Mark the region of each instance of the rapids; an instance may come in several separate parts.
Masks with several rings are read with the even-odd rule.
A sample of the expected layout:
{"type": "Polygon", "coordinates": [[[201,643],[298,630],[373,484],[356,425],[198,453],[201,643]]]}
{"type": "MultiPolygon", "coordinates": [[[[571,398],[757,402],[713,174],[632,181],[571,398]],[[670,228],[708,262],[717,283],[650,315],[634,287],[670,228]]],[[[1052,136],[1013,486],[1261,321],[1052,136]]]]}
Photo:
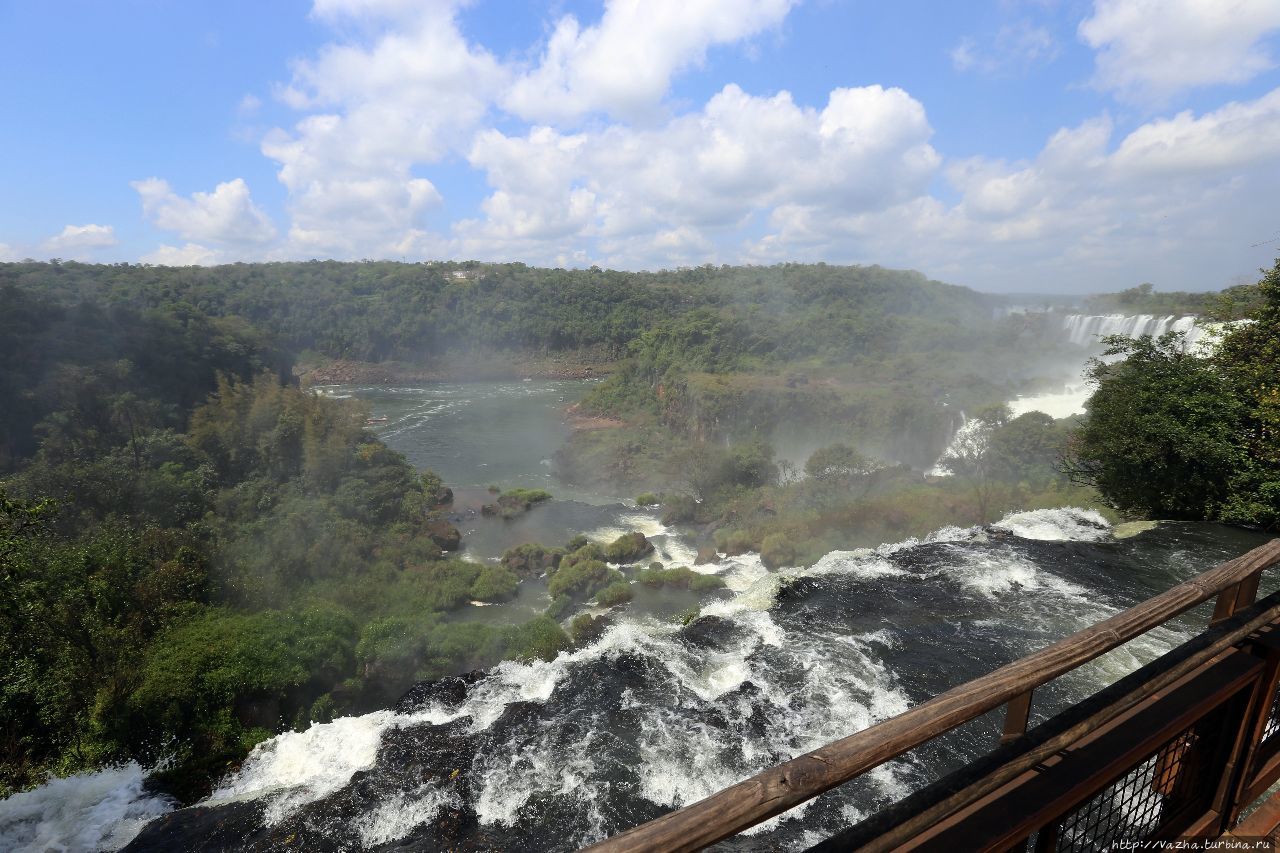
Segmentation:
{"type": "MultiPolygon", "coordinates": [[[[754,556],[728,558],[699,570],[721,573],[729,588],[704,599],[699,617],[688,624],[620,611],[599,641],[549,662],[503,663],[487,671],[417,686],[393,708],[283,734],[260,745],[206,802],[153,819],[125,851],[277,849],[336,850],[569,850],[710,794],[770,765],[862,728],[1118,611],[1256,544],[1263,537],[1209,525],[1168,524],[1119,540],[1095,512],[1060,508],[1013,514],[988,528],[944,529],[923,540],[828,555],[811,568],[767,572],[754,556]]],[[[45,849],[46,839],[61,838],[63,850],[106,849],[167,807],[128,768],[58,782],[0,804],[0,837],[10,848],[45,849]],[[92,806],[93,792],[61,800],[83,804],[52,810],[31,797],[53,799],[55,785],[79,786],[110,794],[92,806]],[[57,832],[57,821],[85,822],[87,814],[100,821],[87,843],[57,832]]],[[[799,849],[907,793],[994,744],[1000,721],[986,718],[725,845],[725,850],[799,849]]],[[[1188,637],[1205,614],[1193,614],[1111,654],[1036,695],[1038,718],[1094,691],[1188,637]]]]}

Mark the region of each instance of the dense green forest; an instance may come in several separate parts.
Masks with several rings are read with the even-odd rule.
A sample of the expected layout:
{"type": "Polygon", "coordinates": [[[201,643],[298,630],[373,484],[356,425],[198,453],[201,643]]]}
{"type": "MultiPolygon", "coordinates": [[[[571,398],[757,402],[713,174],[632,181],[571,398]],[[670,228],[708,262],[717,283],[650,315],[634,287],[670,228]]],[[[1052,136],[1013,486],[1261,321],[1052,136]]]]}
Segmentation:
{"type": "Polygon", "coordinates": [[[1231,320],[1247,316],[1261,307],[1257,287],[1251,284],[1233,286],[1221,291],[1191,292],[1179,291],[1157,291],[1152,283],[1145,283],[1116,293],[1097,294],[1087,298],[1084,309],[1090,313],[1113,313],[1167,315],[1197,315],[1223,320],[1231,320]]]}
{"type": "Polygon", "coordinates": [[[53,294],[8,285],[0,289],[4,465],[11,473],[0,490],[0,645],[0,792],[31,784],[49,770],[68,772],[132,757],[151,764],[164,757],[177,792],[193,797],[253,744],[287,727],[384,704],[414,682],[515,657],[554,655],[568,639],[550,618],[505,629],[446,623],[443,614],[473,599],[503,600],[518,582],[507,569],[450,559],[441,549],[438,478],[421,475],[367,432],[360,408],[299,390],[289,377],[289,355],[241,318],[210,316],[184,302],[143,309],[122,301],[61,303],[53,294]]]}
{"type": "Polygon", "coordinates": [[[47,296],[64,305],[88,301],[145,310],[180,305],[210,317],[237,317],[270,334],[289,352],[313,351],[329,357],[370,361],[422,359],[457,350],[559,350],[600,346],[618,356],[643,332],[689,312],[710,309],[735,318],[759,337],[754,349],[791,358],[812,354],[841,355],[880,351],[914,341],[912,330],[928,324],[935,348],[966,337],[973,322],[990,316],[991,299],[973,291],[932,281],[919,274],[881,268],[794,264],[769,267],[705,267],[657,273],[532,268],[522,264],[408,264],[388,262],[238,264],[207,268],[61,263],[0,264],[0,283],[47,296]]]}

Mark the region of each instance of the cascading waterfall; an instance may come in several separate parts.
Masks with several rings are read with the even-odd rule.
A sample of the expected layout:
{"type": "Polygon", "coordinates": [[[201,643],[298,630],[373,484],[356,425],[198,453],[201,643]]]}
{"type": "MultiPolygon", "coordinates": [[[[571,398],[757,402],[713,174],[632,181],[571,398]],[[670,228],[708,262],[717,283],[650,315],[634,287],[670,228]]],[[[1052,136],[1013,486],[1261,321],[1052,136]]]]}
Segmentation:
{"type": "Polygon", "coordinates": [[[953,472],[946,462],[960,456],[974,437],[973,432],[978,423],[970,421],[962,409],[959,414],[959,423],[954,429],[946,446],[932,467],[925,472],[927,476],[938,477],[952,476],[953,472]]]}
{"type": "Polygon", "coordinates": [[[1189,349],[1197,346],[1206,333],[1207,327],[1196,322],[1197,318],[1193,316],[1159,316],[1145,314],[1131,315],[1120,314],[1092,315],[1073,314],[1064,317],[1063,328],[1071,343],[1081,347],[1094,346],[1103,336],[1120,335],[1132,338],[1147,336],[1158,337],[1171,331],[1184,333],[1184,346],[1189,349]]]}
{"type": "MultiPolygon", "coordinates": [[[[1062,327],[1070,343],[1083,348],[1097,346],[1102,338],[1111,335],[1121,335],[1133,338],[1148,336],[1158,337],[1169,332],[1183,332],[1182,350],[1195,355],[1204,355],[1210,352],[1220,334],[1234,323],[1201,322],[1193,316],[1126,315],[1122,314],[1094,315],[1073,314],[1064,317],[1062,327]]],[[[1076,378],[1055,389],[1007,401],[1014,417],[1033,411],[1045,412],[1055,418],[1063,418],[1082,413],[1092,390],[1080,377],[1077,369],[1076,378]]],[[[945,463],[956,443],[964,438],[962,429],[957,429],[948,447],[928,474],[935,476],[947,476],[950,472],[945,463]]]]}

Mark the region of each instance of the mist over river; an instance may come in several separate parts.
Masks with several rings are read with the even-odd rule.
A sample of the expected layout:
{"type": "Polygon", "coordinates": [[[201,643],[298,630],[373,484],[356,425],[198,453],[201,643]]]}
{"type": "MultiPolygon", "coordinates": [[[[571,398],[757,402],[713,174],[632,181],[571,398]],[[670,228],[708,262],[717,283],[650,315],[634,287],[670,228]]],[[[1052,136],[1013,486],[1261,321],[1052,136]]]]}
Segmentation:
{"type": "MultiPolygon", "coordinates": [[[[725,578],[727,588],[707,594],[640,589],[595,643],[547,662],[503,663],[488,671],[417,686],[392,708],[285,733],[265,742],[202,803],[177,811],[135,765],[65,779],[0,802],[0,850],[570,850],[687,804],[771,765],[857,731],[1144,599],[1266,540],[1265,536],[1213,525],[1174,523],[1113,529],[1095,512],[1066,508],[1012,514],[989,528],[946,528],[921,539],[828,555],[812,567],[768,571],[753,554],[693,568],[725,578]],[[701,614],[687,625],[675,617],[696,604],[701,614]]],[[[330,386],[323,392],[367,401],[381,438],[421,468],[433,468],[455,489],[466,557],[485,561],[524,541],[560,544],[577,532],[604,541],[633,528],[652,537],[664,564],[691,566],[695,548],[687,535],[616,495],[569,489],[555,481],[549,460],[571,430],[563,411],[587,389],[579,382],[514,382],[387,388],[330,386]],[[548,488],[557,498],[508,523],[468,511],[489,484],[548,488]]],[[[802,849],[995,745],[1000,721],[984,717],[930,748],[922,749],[721,846],[730,850],[802,849]]],[[[1039,719],[1095,691],[1190,636],[1207,618],[1204,607],[1037,693],[1033,715],[1039,719]]],[[[550,602],[544,585],[535,579],[512,604],[472,608],[457,618],[521,621],[550,602]]]]}

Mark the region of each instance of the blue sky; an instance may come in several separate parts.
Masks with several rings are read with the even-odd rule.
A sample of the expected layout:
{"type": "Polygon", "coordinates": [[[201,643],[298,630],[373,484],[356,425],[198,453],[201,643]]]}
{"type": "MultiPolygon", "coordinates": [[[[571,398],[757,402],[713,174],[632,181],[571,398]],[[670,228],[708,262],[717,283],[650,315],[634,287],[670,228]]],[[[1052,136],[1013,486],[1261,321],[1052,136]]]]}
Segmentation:
{"type": "Polygon", "coordinates": [[[182,0],[0,0],[0,259],[28,257],[180,264],[321,257],[516,260],[537,264],[654,269],[705,263],[770,263],[793,260],[905,266],[978,289],[1060,292],[1112,289],[1151,280],[1162,288],[1207,289],[1250,280],[1280,252],[1280,70],[1280,4],[1272,0],[999,0],[969,3],[850,0],[627,0],[531,3],[491,0],[182,0]]]}

